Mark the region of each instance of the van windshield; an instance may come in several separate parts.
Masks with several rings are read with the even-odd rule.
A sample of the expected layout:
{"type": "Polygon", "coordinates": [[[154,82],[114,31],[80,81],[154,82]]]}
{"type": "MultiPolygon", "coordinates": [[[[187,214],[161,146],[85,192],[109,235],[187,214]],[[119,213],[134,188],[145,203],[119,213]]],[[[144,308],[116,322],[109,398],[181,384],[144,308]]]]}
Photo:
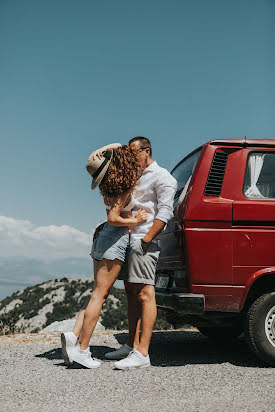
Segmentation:
{"type": "Polygon", "coordinates": [[[177,180],[178,185],[178,189],[175,196],[175,200],[178,200],[183,190],[184,189],[185,194],[187,190],[186,184],[190,182],[191,178],[192,175],[202,150],[202,148],[200,148],[194,152],[187,157],[174,168],[171,173],[173,177],[177,180]]]}

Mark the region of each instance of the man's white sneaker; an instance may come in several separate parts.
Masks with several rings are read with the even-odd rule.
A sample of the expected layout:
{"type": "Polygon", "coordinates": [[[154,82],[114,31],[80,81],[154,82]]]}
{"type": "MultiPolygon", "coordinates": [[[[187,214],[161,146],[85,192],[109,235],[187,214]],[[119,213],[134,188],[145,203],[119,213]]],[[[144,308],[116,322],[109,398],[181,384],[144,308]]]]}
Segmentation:
{"type": "Polygon", "coordinates": [[[69,358],[71,362],[75,362],[87,368],[93,369],[98,367],[102,364],[100,362],[93,359],[91,355],[90,349],[82,350],[77,346],[76,345],[73,349],[69,350],[69,358]]]}
{"type": "Polygon", "coordinates": [[[61,339],[62,353],[64,361],[66,365],[70,365],[72,364],[69,359],[68,352],[70,349],[74,348],[77,342],[77,339],[74,333],[72,332],[66,332],[61,334],[61,339]]]}
{"type": "Polygon", "coordinates": [[[126,344],[114,351],[109,352],[105,354],[105,358],[109,360],[120,360],[126,358],[133,349],[126,344]]]}
{"type": "Polygon", "coordinates": [[[148,367],[151,365],[149,355],[147,356],[142,355],[140,352],[135,349],[133,349],[127,358],[126,358],[114,363],[114,366],[118,369],[124,370],[142,368],[148,367]]]}

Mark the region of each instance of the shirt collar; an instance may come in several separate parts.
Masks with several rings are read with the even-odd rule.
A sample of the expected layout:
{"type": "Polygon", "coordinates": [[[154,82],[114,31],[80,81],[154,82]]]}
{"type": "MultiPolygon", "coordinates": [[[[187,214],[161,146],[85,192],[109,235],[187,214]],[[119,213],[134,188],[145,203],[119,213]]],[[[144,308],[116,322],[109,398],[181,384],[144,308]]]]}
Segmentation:
{"type": "Polygon", "coordinates": [[[155,169],[156,171],[156,169],[158,165],[156,161],[153,161],[153,163],[151,163],[148,167],[144,169],[143,174],[147,173],[148,172],[153,172],[155,169]]]}

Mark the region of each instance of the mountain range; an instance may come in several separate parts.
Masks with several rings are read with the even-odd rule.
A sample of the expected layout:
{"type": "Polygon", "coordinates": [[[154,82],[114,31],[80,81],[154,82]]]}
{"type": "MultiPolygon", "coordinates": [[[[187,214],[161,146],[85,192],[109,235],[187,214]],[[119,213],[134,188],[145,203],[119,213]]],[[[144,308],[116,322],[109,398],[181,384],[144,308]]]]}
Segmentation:
{"type": "Polygon", "coordinates": [[[11,294],[28,286],[34,285],[41,282],[55,278],[69,277],[80,278],[93,278],[93,269],[92,260],[88,258],[67,258],[51,260],[34,259],[22,257],[10,257],[6,258],[1,258],[0,263],[0,300],[11,294]]]}
{"type": "MultiPolygon", "coordinates": [[[[25,289],[16,292],[0,301],[0,333],[4,334],[18,332],[38,332],[54,322],[74,318],[83,306],[89,301],[94,285],[94,281],[90,279],[84,278],[80,279],[63,277],[62,279],[55,278],[55,279],[24,288],[25,289]]],[[[113,287],[103,307],[99,321],[107,329],[113,329],[120,330],[128,328],[127,311],[127,301],[124,290],[119,288],[113,287]]],[[[155,329],[170,329],[171,327],[164,319],[158,319],[155,325],[155,329]]]]}

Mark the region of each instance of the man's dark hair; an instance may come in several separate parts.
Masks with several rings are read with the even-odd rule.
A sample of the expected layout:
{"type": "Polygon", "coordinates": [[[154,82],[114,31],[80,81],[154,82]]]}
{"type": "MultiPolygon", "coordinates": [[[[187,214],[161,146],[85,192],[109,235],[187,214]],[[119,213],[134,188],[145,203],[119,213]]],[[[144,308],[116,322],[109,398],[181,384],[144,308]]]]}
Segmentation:
{"type": "Polygon", "coordinates": [[[144,149],[149,148],[150,150],[150,155],[152,158],[152,148],[150,140],[148,138],[141,136],[137,136],[131,139],[130,139],[128,144],[130,145],[130,144],[135,142],[139,142],[140,148],[144,149]]]}

